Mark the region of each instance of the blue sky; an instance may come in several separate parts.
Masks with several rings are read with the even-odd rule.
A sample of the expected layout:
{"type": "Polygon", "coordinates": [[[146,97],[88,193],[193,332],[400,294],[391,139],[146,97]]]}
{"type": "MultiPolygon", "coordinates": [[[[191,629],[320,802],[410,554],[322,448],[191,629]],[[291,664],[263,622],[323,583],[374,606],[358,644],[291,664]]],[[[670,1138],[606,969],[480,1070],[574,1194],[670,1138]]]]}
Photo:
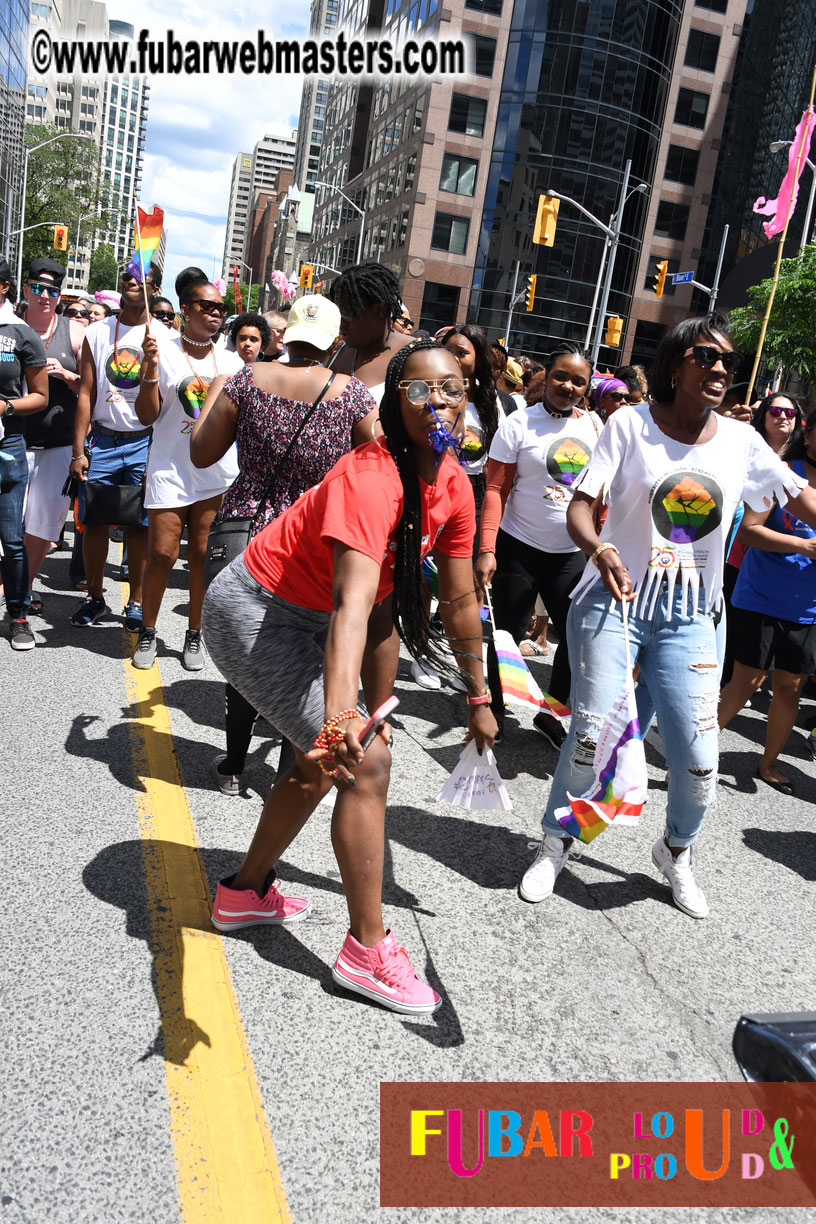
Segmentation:
{"type": "MultiPolygon", "coordinates": [[[[265,133],[288,134],[297,126],[302,77],[229,76],[212,74],[199,76],[152,76],[141,204],[145,209],[157,204],[164,209],[168,248],[163,281],[170,297],[176,274],[192,262],[220,276],[232,162],[238,150],[250,150],[265,133]]],[[[234,0],[207,8],[198,0],[177,0],[169,7],[165,0],[141,0],[135,18],[133,0],[107,0],[109,16],[149,30],[151,39],[163,39],[169,27],[177,39],[253,39],[257,29],[263,29],[267,38],[308,36],[309,0],[266,0],[234,0]]]]}

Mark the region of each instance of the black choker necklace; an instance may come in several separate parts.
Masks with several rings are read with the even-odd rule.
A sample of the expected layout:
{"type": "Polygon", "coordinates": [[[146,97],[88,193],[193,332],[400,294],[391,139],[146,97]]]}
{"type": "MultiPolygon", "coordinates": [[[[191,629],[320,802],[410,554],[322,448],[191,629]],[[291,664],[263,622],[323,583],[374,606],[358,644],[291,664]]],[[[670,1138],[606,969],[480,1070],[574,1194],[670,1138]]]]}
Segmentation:
{"type": "Polygon", "coordinates": [[[205,341],[197,341],[190,337],[186,332],[182,332],[181,334],[184,341],[196,347],[204,348],[208,348],[213,345],[214,341],[212,338],[205,341]]]}
{"type": "Polygon", "coordinates": [[[557,419],[565,419],[572,416],[573,412],[573,408],[571,407],[567,410],[563,412],[555,410],[549,406],[545,399],[542,399],[542,404],[548,414],[557,419]]]}

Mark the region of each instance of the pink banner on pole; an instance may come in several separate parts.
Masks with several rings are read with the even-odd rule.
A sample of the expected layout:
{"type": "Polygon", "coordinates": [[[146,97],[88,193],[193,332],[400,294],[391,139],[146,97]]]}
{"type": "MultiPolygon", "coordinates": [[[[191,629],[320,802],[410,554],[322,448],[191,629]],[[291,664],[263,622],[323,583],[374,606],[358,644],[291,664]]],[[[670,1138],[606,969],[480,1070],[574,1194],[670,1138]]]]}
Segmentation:
{"type": "Polygon", "coordinates": [[[809,153],[816,116],[809,108],[803,115],[797,127],[794,139],[789,149],[788,169],[780,186],[777,198],[771,201],[761,196],[753,206],[753,212],[772,218],[763,225],[765,236],[769,239],[782,232],[794,210],[798,195],[799,179],[809,153]]]}

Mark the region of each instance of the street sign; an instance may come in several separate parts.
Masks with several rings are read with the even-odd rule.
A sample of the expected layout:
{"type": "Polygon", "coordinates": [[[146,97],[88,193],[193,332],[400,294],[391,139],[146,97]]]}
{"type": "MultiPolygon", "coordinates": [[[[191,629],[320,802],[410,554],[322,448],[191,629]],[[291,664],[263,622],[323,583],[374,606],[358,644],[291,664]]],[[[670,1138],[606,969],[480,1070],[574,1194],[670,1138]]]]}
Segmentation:
{"type": "Polygon", "coordinates": [[[676,285],[686,283],[691,283],[693,280],[694,272],[690,271],[688,272],[678,273],[672,274],[672,284],[676,285]]]}

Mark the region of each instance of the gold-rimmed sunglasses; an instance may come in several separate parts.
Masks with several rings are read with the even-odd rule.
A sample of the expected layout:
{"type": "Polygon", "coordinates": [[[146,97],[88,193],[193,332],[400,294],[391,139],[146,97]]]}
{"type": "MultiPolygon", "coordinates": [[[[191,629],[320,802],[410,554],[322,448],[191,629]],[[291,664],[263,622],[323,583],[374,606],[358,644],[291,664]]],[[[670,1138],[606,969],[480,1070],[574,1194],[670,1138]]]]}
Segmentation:
{"type": "Polygon", "coordinates": [[[454,405],[460,403],[462,398],[466,395],[469,385],[469,379],[446,378],[425,380],[416,379],[400,381],[397,385],[399,390],[404,391],[409,401],[416,406],[424,405],[429,402],[432,391],[438,391],[447,404],[454,405]]]}

